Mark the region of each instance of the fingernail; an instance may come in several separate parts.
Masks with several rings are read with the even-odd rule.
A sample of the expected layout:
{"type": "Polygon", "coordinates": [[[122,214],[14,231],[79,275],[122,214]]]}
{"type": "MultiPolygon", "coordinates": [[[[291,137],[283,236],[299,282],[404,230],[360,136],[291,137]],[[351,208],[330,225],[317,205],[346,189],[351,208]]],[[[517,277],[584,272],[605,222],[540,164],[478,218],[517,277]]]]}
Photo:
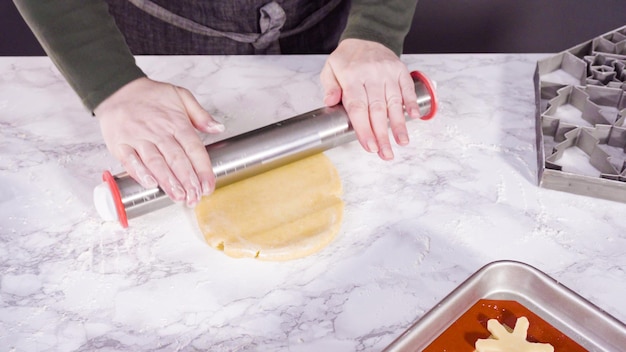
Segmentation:
{"type": "Polygon", "coordinates": [[[208,180],[204,180],[202,183],[202,189],[203,195],[207,196],[211,194],[211,188],[210,184],[208,180]]]}
{"type": "Polygon", "coordinates": [[[220,133],[225,131],[225,126],[222,124],[216,121],[209,121],[207,125],[207,130],[210,132],[216,133],[220,133]]]}
{"type": "Polygon", "coordinates": [[[170,180],[170,184],[172,193],[174,197],[174,200],[179,201],[185,200],[186,194],[184,190],[181,185],[177,182],[171,179],[170,180]]]}
{"type": "Polygon", "coordinates": [[[370,152],[375,153],[379,151],[377,143],[373,140],[369,140],[367,143],[367,147],[369,151],[370,152]]]}
{"type": "Polygon", "coordinates": [[[334,89],[326,92],[323,100],[325,105],[330,106],[331,106],[335,105],[339,103],[339,99],[341,95],[341,92],[337,90],[334,89]]]}
{"type": "Polygon", "coordinates": [[[420,110],[417,108],[411,108],[409,112],[409,116],[412,118],[419,118],[421,115],[420,110]]]}
{"type": "Polygon", "coordinates": [[[409,143],[409,139],[407,134],[405,133],[399,133],[398,136],[398,143],[401,145],[406,145],[409,143]]]}
{"type": "Polygon", "coordinates": [[[143,179],[144,185],[144,187],[149,188],[155,188],[158,186],[158,182],[150,175],[145,175],[143,179]]]}
{"type": "Polygon", "coordinates": [[[190,192],[187,192],[187,205],[188,207],[192,207],[196,205],[200,199],[201,197],[200,184],[197,179],[196,175],[193,172],[190,176],[191,181],[192,185],[192,188],[190,192]]]}
{"type": "Polygon", "coordinates": [[[388,146],[384,146],[381,151],[382,155],[385,160],[388,160],[393,159],[394,156],[392,151],[390,147],[388,146]]]}
{"type": "Polygon", "coordinates": [[[198,192],[199,194],[198,190],[194,190],[194,192],[191,192],[187,193],[186,203],[187,207],[194,207],[198,202],[199,199],[198,192]]]}

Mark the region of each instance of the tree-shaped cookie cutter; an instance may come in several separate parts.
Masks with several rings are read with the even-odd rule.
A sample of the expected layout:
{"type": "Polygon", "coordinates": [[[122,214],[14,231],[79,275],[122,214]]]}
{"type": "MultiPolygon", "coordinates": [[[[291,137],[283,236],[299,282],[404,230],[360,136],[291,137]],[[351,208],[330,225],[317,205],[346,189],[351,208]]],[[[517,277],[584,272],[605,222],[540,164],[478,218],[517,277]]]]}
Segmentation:
{"type": "Polygon", "coordinates": [[[558,89],[555,97],[549,100],[546,111],[542,114],[542,130],[543,134],[553,136],[556,142],[564,141],[563,133],[582,125],[564,122],[564,124],[558,114],[559,109],[565,105],[569,105],[577,109],[580,113],[581,120],[586,121],[590,127],[600,124],[608,125],[612,123],[602,112],[602,108],[591,100],[590,96],[583,87],[575,86],[566,86],[558,89]]]}
{"type": "Polygon", "coordinates": [[[600,177],[618,180],[624,171],[624,160],[626,160],[626,127],[622,127],[626,120],[622,115],[626,115],[626,92],[609,88],[592,86],[582,87],[567,86],[557,90],[557,96],[548,102],[548,107],[542,117],[542,131],[544,136],[552,136],[557,144],[550,155],[545,158],[545,168],[562,171],[562,166],[557,162],[568,148],[577,147],[587,154],[591,165],[602,173],[600,177]],[[556,115],[559,108],[567,103],[580,111],[582,119],[594,127],[585,127],[561,121],[556,115]],[[620,148],[625,152],[624,156],[619,163],[616,163],[617,158],[609,154],[599,146],[603,144],[620,148]],[[610,121],[607,115],[611,115],[611,111],[603,114],[603,108],[608,106],[621,109],[620,114],[614,121],[610,121]]]}
{"type": "Polygon", "coordinates": [[[626,27],[622,27],[622,28],[616,30],[594,39],[593,40],[594,53],[600,53],[611,56],[617,58],[626,59],[626,27]]]}
{"type": "Polygon", "coordinates": [[[568,148],[577,147],[587,154],[590,164],[600,172],[600,177],[612,180],[626,182],[626,158],[617,158],[612,156],[599,146],[604,145],[620,148],[626,152],[626,128],[607,125],[599,125],[593,128],[585,127],[578,127],[564,133],[564,140],[555,146],[552,153],[546,159],[545,165],[547,169],[562,171],[562,165],[559,164],[559,160],[568,148]]]}

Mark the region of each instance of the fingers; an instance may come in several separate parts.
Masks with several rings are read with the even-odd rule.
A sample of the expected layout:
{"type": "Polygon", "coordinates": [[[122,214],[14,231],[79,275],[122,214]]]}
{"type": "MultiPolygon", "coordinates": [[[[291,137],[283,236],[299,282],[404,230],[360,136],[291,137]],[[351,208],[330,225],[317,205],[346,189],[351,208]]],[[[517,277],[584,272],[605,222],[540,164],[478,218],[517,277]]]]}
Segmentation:
{"type": "Polygon", "coordinates": [[[389,126],[393,134],[394,139],[398,145],[407,145],[409,141],[404,115],[403,100],[398,84],[394,82],[383,84],[377,82],[370,84],[365,84],[361,86],[345,86],[343,97],[343,105],[347,112],[359,141],[366,151],[377,153],[382,160],[392,160],[394,156],[389,136],[389,126]]]}
{"type": "Polygon", "coordinates": [[[201,195],[208,195],[212,193],[215,187],[215,176],[212,169],[210,158],[205,147],[192,129],[184,129],[175,135],[176,141],[182,150],[173,149],[171,155],[176,156],[186,156],[183,161],[187,163],[182,163],[180,170],[174,170],[173,161],[170,164],[175,174],[184,177],[188,174],[191,184],[192,190],[198,190],[200,195],[197,200],[201,199],[201,195]]]}
{"type": "Polygon", "coordinates": [[[150,171],[140,159],[135,151],[131,146],[123,145],[118,148],[120,148],[119,154],[125,156],[120,158],[123,165],[128,174],[134,179],[143,187],[147,189],[155,188],[158,186],[158,182],[150,171]]]}
{"type": "Polygon", "coordinates": [[[130,176],[145,188],[153,188],[158,185],[175,202],[184,202],[189,206],[195,206],[202,196],[213,192],[215,185],[215,177],[213,173],[209,156],[194,126],[207,132],[221,132],[224,128],[207,113],[190,93],[185,89],[143,78],[132,82],[123,87],[102,103],[95,112],[100,122],[103,136],[108,148],[117,159],[121,161],[130,176]]]}
{"type": "MultiPolygon", "coordinates": [[[[210,159],[205,147],[191,130],[185,129],[177,137],[190,161],[199,181],[202,195],[208,195],[212,193],[215,187],[215,176],[212,170],[210,159]]],[[[209,133],[219,133],[224,131],[225,127],[220,123],[212,118],[212,116],[202,107],[191,93],[187,89],[176,87],[176,90],[190,118],[195,127],[209,133]]]]}
{"type": "Polygon", "coordinates": [[[347,87],[344,94],[343,105],[351,121],[354,130],[360,143],[365,150],[372,153],[376,153],[379,152],[378,144],[375,136],[373,132],[373,127],[370,122],[369,109],[367,101],[367,93],[364,86],[355,86],[351,87],[347,87]]]}
{"type": "Polygon", "coordinates": [[[372,131],[373,129],[370,123],[370,116],[369,107],[367,101],[367,92],[364,86],[352,84],[345,87],[346,93],[343,93],[342,88],[335,75],[328,60],[321,72],[320,79],[321,83],[325,92],[324,103],[328,106],[333,106],[341,102],[346,110],[358,139],[364,149],[373,153],[379,152],[379,146],[372,131]]]}
{"type": "Polygon", "coordinates": [[[214,119],[199,103],[189,90],[184,88],[175,86],[174,88],[180,99],[194,127],[201,131],[209,133],[219,133],[224,131],[225,127],[219,122],[214,119]]]}
{"type": "Polygon", "coordinates": [[[152,169],[158,168],[160,177],[159,183],[167,188],[166,193],[176,201],[183,201],[189,206],[194,206],[200,200],[202,193],[201,186],[189,156],[180,143],[180,139],[171,138],[167,138],[160,141],[155,145],[147,145],[140,154],[148,167],[152,169]],[[170,172],[164,169],[163,162],[169,168],[170,172]],[[143,154],[149,153],[150,158],[145,158],[143,154]]]}
{"type": "MultiPolygon", "coordinates": [[[[186,200],[188,193],[178,178],[170,168],[161,151],[153,143],[144,142],[136,149],[127,145],[123,145],[119,147],[119,158],[126,171],[138,182],[145,188],[154,188],[158,185],[170,198],[176,202],[182,202],[186,200]],[[150,177],[155,182],[144,182],[145,178],[150,181],[150,177]]],[[[196,194],[193,190],[190,194],[196,194]]],[[[188,185],[194,182],[187,182],[188,185]]]]}
{"type": "Polygon", "coordinates": [[[324,104],[327,106],[332,106],[336,105],[340,103],[342,98],[342,90],[340,85],[336,78],[331,66],[327,61],[323,68],[321,73],[320,78],[321,83],[324,90],[324,104]]]}
{"type": "Polygon", "coordinates": [[[390,160],[394,157],[389,140],[388,129],[388,114],[386,97],[385,92],[385,86],[380,84],[370,84],[366,86],[367,96],[370,124],[374,134],[378,148],[378,155],[384,160],[390,160]]]}
{"type": "Polygon", "coordinates": [[[409,116],[410,118],[414,119],[420,117],[420,111],[419,106],[417,102],[417,94],[415,90],[415,83],[411,77],[410,73],[405,69],[403,73],[400,75],[398,80],[400,89],[401,89],[402,100],[404,103],[404,108],[409,116]]]}
{"type": "Polygon", "coordinates": [[[404,112],[403,104],[404,100],[399,87],[396,85],[392,84],[386,88],[386,107],[392,133],[397,144],[403,146],[407,145],[409,143],[409,139],[404,112]]]}
{"type": "MultiPolygon", "coordinates": [[[[362,110],[351,108],[347,108],[348,113],[352,118],[353,125],[359,139],[365,141],[366,150],[373,152],[377,152],[380,158],[384,160],[392,160],[394,156],[388,132],[390,126],[395,140],[398,145],[408,145],[409,139],[404,116],[403,99],[398,85],[394,82],[390,82],[386,84],[369,84],[364,87],[366,94],[349,101],[348,105],[357,107],[367,105],[367,110],[361,115],[362,110]]],[[[351,91],[346,93],[347,96],[356,96],[351,91]]]]}
{"type": "Polygon", "coordinates": [[[175,139],[163,140],[157,145],[145,141],[139,144],[136,149],[126,145],[120,146],[119,151],[121,161],[124,167],[131,176],[145,188],[154,188],[158,186],[173,200],[177,202],[183,202],[189,206],[195,206],[202,196],[210,194],[214,187],[214,178],[210,169],[204,172],[205,185],[201,182],[189,159],[185,157],[185,150],[175,139]]]}
{"type": "Polygon", "coordinates": [[[394,53],[381,44],[357,39],[343,39],[334,52],[330,54],[322,71],[320,77],[325,93],[324,101],[326,105],[334,105],[339,98],[345,107],[358,139],[365,150],[376,153],[384,160],[391,160],[394,156],[390,140],[389,129],[397,145],[403,146],[409,144],[409,135],[406,127],[405,112],[412,118],[417,118],[420,114],[413,80],[407,68],[394,53]]]}

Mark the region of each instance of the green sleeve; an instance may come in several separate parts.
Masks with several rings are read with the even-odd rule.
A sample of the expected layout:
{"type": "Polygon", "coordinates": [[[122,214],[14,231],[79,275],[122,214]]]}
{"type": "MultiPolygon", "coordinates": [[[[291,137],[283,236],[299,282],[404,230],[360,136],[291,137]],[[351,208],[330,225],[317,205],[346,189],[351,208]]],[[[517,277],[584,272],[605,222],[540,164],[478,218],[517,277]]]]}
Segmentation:
{"type": "Polygon", "coordinates": [[[352,38],[369,40],[381,43],[389,48],[399,56],[402,52],[405,37],[409,30],[412,22],[418,0],[352,0],[349,18],[341,39],[352,38]]]}
{"type": "Polygon", "coordinates": [[[105,99],[127,83],[145,75],[136,64],[133,56],[128,48],[122,35],[116,26],[105,2],[100,0],[66,0],[62,1],[44,0],[12,0],[46,52],[82,100],[85,105],[91,112],[105,99]]]}

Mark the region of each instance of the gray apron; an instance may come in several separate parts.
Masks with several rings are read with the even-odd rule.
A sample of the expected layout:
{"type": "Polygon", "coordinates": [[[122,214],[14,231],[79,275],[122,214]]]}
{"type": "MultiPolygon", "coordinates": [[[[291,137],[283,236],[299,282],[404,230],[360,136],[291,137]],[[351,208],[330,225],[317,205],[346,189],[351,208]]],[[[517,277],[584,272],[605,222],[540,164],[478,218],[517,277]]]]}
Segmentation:
{"type": "Polygon", "coordinates": [[[224,55],[247,54],[319,54],[330,53],[336,46],[346,23],[350,5],[350,0],[177,0],[106,0],[118,26],[124,35],[133,54],[198,55],[220,54],[224,55]]]}

